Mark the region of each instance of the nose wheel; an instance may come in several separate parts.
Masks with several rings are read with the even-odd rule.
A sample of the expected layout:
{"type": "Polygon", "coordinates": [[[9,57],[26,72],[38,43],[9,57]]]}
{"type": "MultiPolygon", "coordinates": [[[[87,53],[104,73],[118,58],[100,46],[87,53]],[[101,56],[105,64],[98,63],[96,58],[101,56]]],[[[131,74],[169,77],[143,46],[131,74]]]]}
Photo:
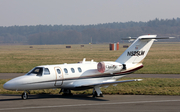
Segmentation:
{"type": "Polygon", "coordinates": [[[22,92],[21,98],[24,100],[28,99],[28,95],[25,90],[23,94],[22,92]]]}

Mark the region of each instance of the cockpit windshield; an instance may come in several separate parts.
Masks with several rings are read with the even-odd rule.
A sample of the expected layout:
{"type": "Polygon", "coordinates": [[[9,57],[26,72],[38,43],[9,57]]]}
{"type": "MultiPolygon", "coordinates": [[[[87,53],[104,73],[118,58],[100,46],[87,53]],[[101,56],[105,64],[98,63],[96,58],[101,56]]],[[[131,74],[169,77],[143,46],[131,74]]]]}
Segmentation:
{"type": "Polygon", "coordinates": [[[50,75],[50,72],[48,68],[40,67],[36,67],[34,68],[25,75],[29,75],[34,74],[38,76],[46,75],[50,75]]]}
{"type": "Polygon", "coordinates": [[[27,75],[34,74],[36,74],[38,76],[42,76],[43,70],[43,68],[41,67],[35,67],[34,69],[30,71],[27,75]]]}

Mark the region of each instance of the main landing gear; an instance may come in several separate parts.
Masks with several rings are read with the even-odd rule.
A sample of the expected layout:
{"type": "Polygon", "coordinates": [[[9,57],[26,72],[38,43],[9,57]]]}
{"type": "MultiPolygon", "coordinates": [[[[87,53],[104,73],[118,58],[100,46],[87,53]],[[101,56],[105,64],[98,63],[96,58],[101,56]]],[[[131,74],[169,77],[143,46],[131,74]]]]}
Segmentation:
{"type": "Polygon", "coordinates": [[[103,97],[103,95],[99,87],[100,86],[95,86],[93,90],[93,97],[103,97]]]}
{"type": "Polygon", "coordinates": [[[59,93],[59,95],[62,91],[64,93],[61,95],[66,96],[72,96],[74,94],[72,94],[70,89],[61,89],[59,93]]]}
{"type": "Polygon", "coordinates": [[[31,94],[30,93],[29,91],[24,91],[21,96],[22,99],[24,100],[28,99],[28,94],[27,93],[31,94]]]}

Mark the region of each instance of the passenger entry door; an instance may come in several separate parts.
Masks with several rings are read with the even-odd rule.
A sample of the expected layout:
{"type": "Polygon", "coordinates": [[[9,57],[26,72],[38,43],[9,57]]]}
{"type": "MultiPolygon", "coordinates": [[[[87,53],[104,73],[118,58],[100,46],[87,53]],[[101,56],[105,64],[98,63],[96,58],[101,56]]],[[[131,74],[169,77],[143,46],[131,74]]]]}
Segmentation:
{"type": "Polygon", "coordinates": [[[63,73],[60,67],[56,67],[54,68],[56,75],[55,87],[56,86],[61,86],[63,83],[63,73]]]}

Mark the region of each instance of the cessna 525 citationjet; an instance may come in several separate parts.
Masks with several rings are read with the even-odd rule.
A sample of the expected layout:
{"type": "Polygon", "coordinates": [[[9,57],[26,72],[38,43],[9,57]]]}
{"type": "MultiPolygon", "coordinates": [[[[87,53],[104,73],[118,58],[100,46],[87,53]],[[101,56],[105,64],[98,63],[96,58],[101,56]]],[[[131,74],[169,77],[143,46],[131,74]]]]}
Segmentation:
{"type": "MultiPolygon", "coordinates": [[[[163,37],[159,38],[154,35],[146,35],[136,38],[136,39],[118,59],[114,62],[110,61],[95,62],[92,60],[87,62],[84,58],[82,62],[78,63],[70,64],[68,64],[48,65],[38,66],[34,68],[26,74],[23,76],[18,77],[11,80],[5,83],[3,86],[6,90],[24,91],[22,94],[22,99],[27,99],[28,97],[29,90],[45,89],[54,88],[61,88],[61,92],[63,92],[63,94],[71,95],[71,90],[83,90],[93,88],[93,97],[102,96],[103,96],[101,91],[100,88],[102,87],[106,87],[109,85],[115,85],[119,83],[131,82],[136,81],[140,81],[143,79],[137,79],[117,81],[119,79],[143,67],[142,61],[146,56],[151,46],[156,39],[164,39],[173,38],[171,37],[163,37]]],[[[134,38],[129,38],[132,39],[134,38]]]]}

